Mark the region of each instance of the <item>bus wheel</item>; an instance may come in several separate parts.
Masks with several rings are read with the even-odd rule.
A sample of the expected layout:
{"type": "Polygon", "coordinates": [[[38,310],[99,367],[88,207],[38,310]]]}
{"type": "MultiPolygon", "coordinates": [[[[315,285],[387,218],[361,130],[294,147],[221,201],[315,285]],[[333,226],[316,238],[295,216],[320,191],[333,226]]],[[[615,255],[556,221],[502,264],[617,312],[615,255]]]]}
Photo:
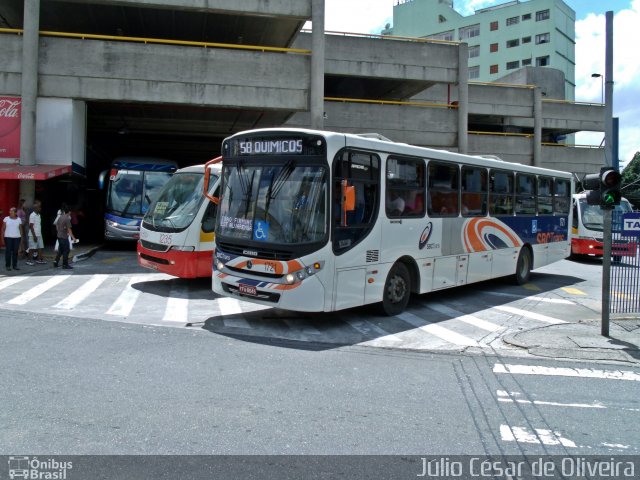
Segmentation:
{"type": "Polygon", "coordinates": [[[391,269],[387,277],[384,288],[382,305],[384,313],[389,316],[396,315],[404,311],[409,301],[411,289],[410,282],[410,276],[407,267],[401,263],[396,263],[391,269]]]}
{"type": "Polygon", "coordinates": [[[522,285],[528,282],[530,277],[532,265],[532,259],[530,250],[526,247],[523,247],[518,257],[515,275],[515,281],[517,285],[522,285]]]}

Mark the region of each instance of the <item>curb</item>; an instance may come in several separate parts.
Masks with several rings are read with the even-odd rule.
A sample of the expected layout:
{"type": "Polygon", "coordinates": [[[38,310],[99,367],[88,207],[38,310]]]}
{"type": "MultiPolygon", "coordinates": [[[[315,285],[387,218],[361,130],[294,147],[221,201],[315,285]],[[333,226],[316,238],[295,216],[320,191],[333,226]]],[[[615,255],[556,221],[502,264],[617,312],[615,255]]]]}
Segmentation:
{"type": "Polygon", "coordinates": [[[104,246],[100,244],[93,247],[87,251],[85,252],[79,253],[73,256],[72,261],[73,262],[79,262],[87,259],[93,256],[97,251],[103,247],[104,246]]]}

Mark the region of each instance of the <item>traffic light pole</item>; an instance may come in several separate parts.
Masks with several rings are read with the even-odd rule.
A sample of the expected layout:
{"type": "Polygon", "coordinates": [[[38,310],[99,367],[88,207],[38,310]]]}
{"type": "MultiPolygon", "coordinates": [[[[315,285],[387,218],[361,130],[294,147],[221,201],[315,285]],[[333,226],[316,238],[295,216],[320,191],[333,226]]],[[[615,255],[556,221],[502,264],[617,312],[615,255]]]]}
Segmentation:
{"type": "Polygon", "coordinates": [[[613,210],[606,207],[603,211],[603,263],[602,286],[602,292],[601,335],[607,337],[609,336],[610,313],[610,294],[611,272],[612,231],[612,214],[613,210]]]}

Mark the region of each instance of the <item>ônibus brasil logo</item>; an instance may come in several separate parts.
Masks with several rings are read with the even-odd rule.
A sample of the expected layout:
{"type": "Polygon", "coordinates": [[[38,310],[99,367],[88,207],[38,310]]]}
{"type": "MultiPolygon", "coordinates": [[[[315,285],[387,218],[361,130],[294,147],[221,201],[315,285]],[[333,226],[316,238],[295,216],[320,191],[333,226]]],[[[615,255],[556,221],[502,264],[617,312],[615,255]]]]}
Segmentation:
{"type": "Polygon", "coordinates": [[[433,230],[433,226],[432,222],[429,222],[423,231],[420,237],[419,244],[419,249],[423,249],[425,247],[429,240],[431,236],[433,230]]]}
{"type": "Polygon", "coordinates": [[[41,460],[36,457],[31,458],[27,456],[10,456],[8,460],[9,476],[11,480],[20,478],[24,479],[53,480],[68,480],[67,471],[73,469],[73,462],[69,461],[60,461],[49,458],[41,460]]]}

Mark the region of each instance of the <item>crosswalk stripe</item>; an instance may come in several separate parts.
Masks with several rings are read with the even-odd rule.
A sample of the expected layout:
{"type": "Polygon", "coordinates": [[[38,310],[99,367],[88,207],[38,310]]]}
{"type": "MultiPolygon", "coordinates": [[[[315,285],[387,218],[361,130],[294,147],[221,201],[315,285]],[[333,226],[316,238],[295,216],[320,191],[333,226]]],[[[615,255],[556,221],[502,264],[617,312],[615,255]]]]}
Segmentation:
{"type": "Polygon", "coordinates": [[[109,276],[105,274],[96,274],[86,283],[52,307],[55,308],[70,310],[74,308],[91,295],[109,276]]]}
{"type": "Polygon", "coordinates": [[[507,306],[496,306],[492,308],[506,312],[511,314],[529,318],[543,322],[551,324],[558,324],[567,323],[566,321],[528,311],[507,306]]]}
{"type": "Polygon", "coordinates": [[[16,297],[8,301],[7,303],[17,305],[25,305],[50,289],[56,286],[71,277],[68,275],[64,275],[60,274],[50,278],[46,281],[36,286],[16,297]]]}
{"type": "Polygon", "coordinates": [[[366,321],[353,319],[347,319],[346,321],[352,328],[370,338],[372,335],[380,335],[374,340],[379,341],[390,341],[399,342],[403,340],[395,335],[388,332],[374,324],[366,321]]]}
{"type": "Polygon", "coordinates": [[[442,339],[450,343],[462,346],[479,346],[478,342],[472,339],[435,324],[429,323],[428,321],[408,312],[401,313],[395,317],[415,326],[420,330],[442,339]]]}
{"type": "Polygon", "coordinates": [[[171,289],[167,302],[163,319],[164,322],[188,323],[189,299],[189,291],[187,285],[174,285],[171,289]]]}
{"type": "Polygon", "coordinates": [[[133,285],[147,280],[149,276],[132,277],[131,279],[116,301],[114,302],[106,313],[109,315],[122,316],[129,316],[137,300],[141,293],[140,291],[133,288],[133,285]]]}
{"type": "Polygon", "coordinates": [[[234,298],[226,297],[220,297],[217,301],[219,311],[221,316],[223,316],[223,322],[226,327],[230,327],[246,329],[250,329],[252,328],[246,319],[235,315],[243,313],[240,301],[234,298]]]}
{"type": "Polygon", "coordinates": [[[541,302],[559,304],[573,305],[576,303],[569,300],[563,299],[559,299],[551,298],[536,296],[528,296],[522,295],[503,292],[488,291],[484,291],[481,293],[502,297],[515,298],[522,299],[533,300],[541,302]]]}
{"type": "Polygon", "coordinates": [[[4,280],[0,282],[0,290],[2,290],[20,282],[24,280],[28,277],[13,277],[4,280]]]}
{"type": "Polygon", "coordinates": [[[550,367],[523,365],[515,365],[495,363],[493,373],[531,375],[555,376],[576,377],[636,381],[640,381],[640,374],[630,371],[588,369],[584,368],[550,367]]]}
{"type": "Polygon", "coordinates": [[[492,332],[499,330],[504,327],[500,326],[491,322],[486,321],[472,315],[465,314],[459,311],[438,303],[430,303],[425,306],[431,309],[450,317],[453,319],[458,320],[471,325],[487,331],[492,332]]]}

